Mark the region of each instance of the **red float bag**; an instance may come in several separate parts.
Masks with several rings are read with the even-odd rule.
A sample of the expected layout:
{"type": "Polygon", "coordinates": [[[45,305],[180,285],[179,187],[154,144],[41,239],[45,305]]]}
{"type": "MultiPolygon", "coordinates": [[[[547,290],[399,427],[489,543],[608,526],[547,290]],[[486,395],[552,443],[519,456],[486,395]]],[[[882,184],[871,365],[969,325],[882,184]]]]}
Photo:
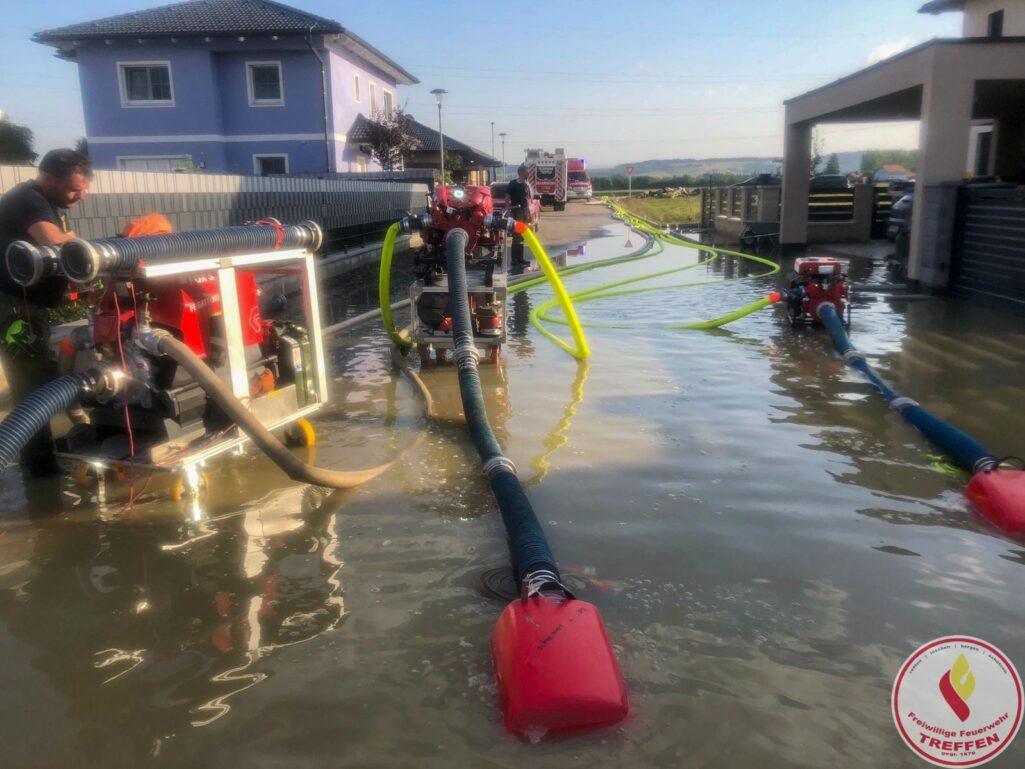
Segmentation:
{"type": "Polygon", "coordinates": [[[1025,471],[1004,469],[976,473],[971,479],[965,492],[980,514],[1007,534],[1016,535],[1025,535],[1025,471]]]}
{"type": "Polygon", "coordinates": [[[627,696],[617,662],[598,609],[588,602],[560,597],[532,597],[510,603],[501,616],[492,636],[492,655],[499,688],[504,723],[510,731],[536,739],[548,731],[607,726],[623,720],[628,714],[627,696]]]}

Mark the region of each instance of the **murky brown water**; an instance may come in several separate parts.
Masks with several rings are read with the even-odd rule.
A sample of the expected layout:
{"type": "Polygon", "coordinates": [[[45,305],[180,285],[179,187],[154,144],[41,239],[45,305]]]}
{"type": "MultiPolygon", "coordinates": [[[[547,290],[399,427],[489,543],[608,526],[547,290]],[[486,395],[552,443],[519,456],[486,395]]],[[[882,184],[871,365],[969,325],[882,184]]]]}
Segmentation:
{"type": "MultiPolygon", "coordinates": [[[[4,480],[0,559],[0,722],[5,740],[1,765],[15,767],[296,767],[461,766],[554,767],[910,767],[920,765],[897,737],[888,708],[897,666],[922,641],[953,633],[982,636],[1025,668],[1024,549],[989,532],[965,506],[962,480],[937,471],[930,448],[834,356],[822,332],[791,329],[769,310],[715,333],[592,329],[593,361],[579,366],[526,323],[529,308],[550,294],[537,290],[515,297],[505,367],[484,376],[492,420],[529,490],[562,565],[585,585],[582,595],[600,606],[626,675],[634,715],[621,729],[529,745],[505,735],[498,721],[487,641],[502,606],[477,594],[475,578],[507,557],[498,516],[460,426],[455,375],[445,367],[427,373],[442,414],[423,443],[386,476],[350,493],[330,494],[288,483],[263,459],[249,456],[210,470],[210,490],[198,503],[158,500],[75,509],[54,517],[44,488],[25,500],[15,472],[4,480]]],[[[953,302],[864,295],[855,308],[852,337],[896,387],[971,432],[998,453],[1023,452],[1025,331],[1007,316],[953,302]]],[[[413,392],[392,372],[380,327],[371,325],[332,340],[336,403],[319,419],[318,463],[348,467],[373,465],[409,445],[423,426],[413,392]]],[[[766,282],[739,282],[582,306],[586,320],[665,324],[712,317],[766,294],[766,282]]],[[[573,277],[573,290],[695,259],[693,252],[672,248],[651,260],[573,277]]],[[[333,290],[335,319],[373,304],[373,269],[344,278],[333,290]]],[[[616,224],[578,260],[626,252],[624,230],[616,224]]],[[[993,766],[1021,766],[1025,744],[1021,737],[993,766]]],[[[854,265],[859,281],[884,280],[882,267],[854,265]]],[[[720,273],[702,268],[679,278],[719,280],[720,273]]]]}

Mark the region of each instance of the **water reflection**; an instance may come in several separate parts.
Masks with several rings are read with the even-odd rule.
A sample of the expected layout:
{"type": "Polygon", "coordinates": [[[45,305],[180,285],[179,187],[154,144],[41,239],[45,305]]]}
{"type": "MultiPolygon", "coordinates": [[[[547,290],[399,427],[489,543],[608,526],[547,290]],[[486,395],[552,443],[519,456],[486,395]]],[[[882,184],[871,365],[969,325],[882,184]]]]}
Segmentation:
{"type": "Polygon", "coordinates": [[[129,517],[101,524],[87,518],[52,520],[23,538],[9,530],[4,555],[5,562],[21,564],[17,571],[6,573],[0,595],[0,612],[11,635],[33,648],[33,663],[65,697],[80,742],[87,754],[149,755],[164,738],[185,728],[204,726],[227,714],[238,695],[267,678],[258,663],[280,647],[307,641],[337,626],[345,614],[332,521],[346,495],[308,487],[277,496],[278,503],[292,502],[293,516],[272,516],[260,506],[195,525],[167,517],[145,521],[129,517]]]}

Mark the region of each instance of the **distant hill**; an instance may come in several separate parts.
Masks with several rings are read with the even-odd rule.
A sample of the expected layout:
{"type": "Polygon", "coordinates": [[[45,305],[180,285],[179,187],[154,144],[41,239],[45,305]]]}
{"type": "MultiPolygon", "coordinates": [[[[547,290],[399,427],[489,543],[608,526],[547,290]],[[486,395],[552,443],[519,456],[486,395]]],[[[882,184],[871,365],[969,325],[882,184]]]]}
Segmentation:
{"type": "MultiPolygon", "coordinates": [[[[618,175],[625,175],[627,166],[634,165],[634,176],[670,177],[685,175],[697,176],[716,172],[740,175],[751,175],[778,171],[781,164],[779,158],[765,157],[725,157],[723,158],[691,158],[657,159],[625,163],[610,167],[599,168],[595,167],[590,168],[592,176],[603,177],[618,175]]],[[[863,151],[837,153],[842,174],[859,170],[863,151]]]]}

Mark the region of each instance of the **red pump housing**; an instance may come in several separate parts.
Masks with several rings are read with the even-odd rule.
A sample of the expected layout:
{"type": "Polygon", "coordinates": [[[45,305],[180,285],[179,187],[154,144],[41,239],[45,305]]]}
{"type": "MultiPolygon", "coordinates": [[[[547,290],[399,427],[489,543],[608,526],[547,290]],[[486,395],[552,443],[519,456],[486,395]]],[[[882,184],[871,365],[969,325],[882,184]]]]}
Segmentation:
{"type": "Polygon", "coordinates": [[[491,247],[497,243],[498,234],[484,228],[484,218],[494,213],[491,189],[487,186],[438,186],[431,200],[430,213],[432,226],[425,233],[425,240],[435,245],[443,245],[445,237],[450,230],[460,228],[468,232],[467,256],[471,255],[478,245],[491,247]]]}
{"type": "MultiPolygon", "coordinates": [[[[149,281],[138,279],[133,282],[135,298],[126,302],[124,298],[117,298],[115,292],[120,284],[112,282],[101,298],[94,320],[94,344],[108,343],[117,344],[119,328],[135,320],[136,309],[145,303],[151,324],[172,331],[197,355],[206,358],[210,349],[211,321],[222,314],[222,308],[216,275],[202,274],[171,280],[149,281]]],[[[259,291],[254,273],[240,270],[236,272],[239,308],[242,321],[243,340],[246,346],[262,343],[264,337],[264,325],[259,306],[259,291]]]]}
{"type": "Polygon", "coordinates": [[[821,323],[819,316],[819,307],[825,303],[831,303],[835,308],[838,316],[843,318],[849,293],[845,272],[848,263],[838,259],[827,257],[804,257],[795,260],[795,269],[798,278],[794,281],[796,287],[803,289],[799,307],[792,308],[794,316],[799,312],[803,319],[821,323]]]}

